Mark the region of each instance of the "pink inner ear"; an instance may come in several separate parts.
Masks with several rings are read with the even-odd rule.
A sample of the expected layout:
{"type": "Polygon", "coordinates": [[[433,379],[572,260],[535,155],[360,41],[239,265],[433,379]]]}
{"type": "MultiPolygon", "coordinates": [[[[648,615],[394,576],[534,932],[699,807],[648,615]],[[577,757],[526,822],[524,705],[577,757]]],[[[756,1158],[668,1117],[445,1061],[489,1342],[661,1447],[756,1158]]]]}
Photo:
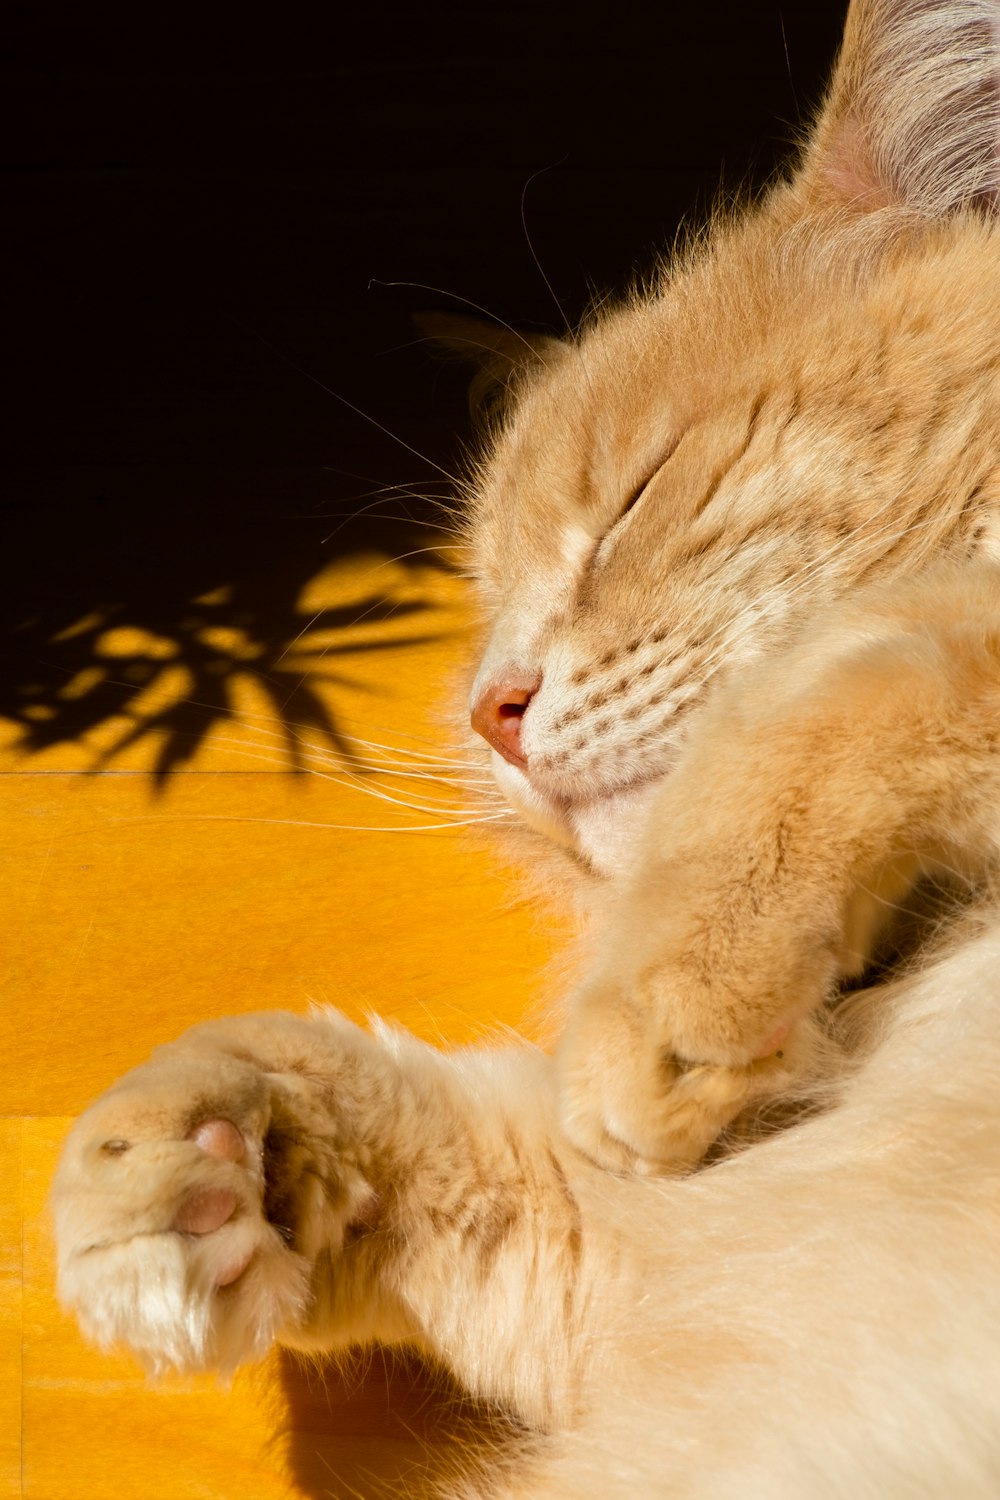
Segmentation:
{"type": "Polygon", "coordinates": [[[899,203],[899,197],[880,181],[864,141],[864,129],[855,115],[850,114],[838,123],[829,144],[822,171],[829,186],[846,207],[853,207],[859,212],[870,212],[899,203]]]}

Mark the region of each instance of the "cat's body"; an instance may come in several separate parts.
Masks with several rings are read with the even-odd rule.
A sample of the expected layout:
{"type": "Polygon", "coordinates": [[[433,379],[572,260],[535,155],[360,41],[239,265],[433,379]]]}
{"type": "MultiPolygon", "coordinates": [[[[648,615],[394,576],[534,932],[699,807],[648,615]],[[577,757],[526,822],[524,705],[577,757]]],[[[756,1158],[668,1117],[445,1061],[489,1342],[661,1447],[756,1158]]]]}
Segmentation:
{"type": "Polygon", "coordinates": [[[474,558],[492,634],[473,692],[474,722],[494,748],[499,785],[592,892],[591,951],[555,1064],[530,1050],[441,1056],[386,1032],[367,1037],[335,1016],[247,1018],[200,1028],[125,1079],[85,1115],[68,1143],[55,1194],[62,1291],[94,1338],[128,1342],[153,1364],[233,1366],[273,1341],[326,1349],[373,1337],[413,1340],[540,1433],[496,1479],[508,1496],[992,1496],[1000,1491],[1000,911],[994,894],[1000,821],[1000,297],[1000,6],[987,0],[878,0],[853,8],[839,73],[799,176],[743,222],[724,226],[655,292],[597,320],[574,344],[497,342],[498,364],[521,367],[509,413],[477,475],[469,519],[474,558]],[[921,874],[947,871],[971,886],[969,910],[901,972],[852,1001],[853,1028],[824,1010],[837,982],[862,970],[890,913],[921,874]],[[695,1164],[735,1116],[811,1094],[828,1109],[692,1177],[649,1177],[695,1164]]]}

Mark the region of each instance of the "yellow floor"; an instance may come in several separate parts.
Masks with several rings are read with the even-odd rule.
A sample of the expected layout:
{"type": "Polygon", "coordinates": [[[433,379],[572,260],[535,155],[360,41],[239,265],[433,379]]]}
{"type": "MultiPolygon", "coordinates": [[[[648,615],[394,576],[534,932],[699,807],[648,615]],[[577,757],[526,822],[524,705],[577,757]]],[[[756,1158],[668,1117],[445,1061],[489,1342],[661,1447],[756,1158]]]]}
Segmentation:
{"type": "MultiPolygon", "coordinates": [[[[382,1493],[378,1476],[398,1477],[453,1449],[467,1415],[419,1366],[374,1359],[362,1374],[302,1373],[282,1357],[240,1375],[227,1393],[206,1379],[151,1388],[131,1360],[92,1353],[55,1303],[46,1197],[61,1139],[74,1112],[158,1041],[202,1018],[263,1007],[332,1002],[356,1017],[376,1008],[433,1040],[463,1040],[520,1020],[537,1000],[551,938],[454,822],[468,789],[380,774],[362,778],[383,796],[420,802],[424,813],[364,794],[333,751],[334,731],[358,754],[357,737],[427,757],[444,741],[434,716],[462,650],[462,586],[440,566],[405,566],[356,552],[347,563],[328,565],[302,588],[295,606],[301,634],[265,643],[225,612],[226,588],[190,601],[187,645],[124,619],[82,618],[62,634],[87,643],[57,702],[26,690],[20,724],[0,720],[0,785],[6,928],[2,1069],[2,1363],[0,1367],[0,1494],[45,1500],[282,1500],[382,1493]],[[78,736],[25,752],[24,732],[101,693],[102,710],[80,715],[78,736]],[[191,640],[200,642],[199,671],[216,674],[220,691],[198,723],[201,682],[191,666],[191,640]],[[167,709],[190,698],[178,732],[167,709]]],[[[400,750],[368,752],[398,762],[400,750]]]]}

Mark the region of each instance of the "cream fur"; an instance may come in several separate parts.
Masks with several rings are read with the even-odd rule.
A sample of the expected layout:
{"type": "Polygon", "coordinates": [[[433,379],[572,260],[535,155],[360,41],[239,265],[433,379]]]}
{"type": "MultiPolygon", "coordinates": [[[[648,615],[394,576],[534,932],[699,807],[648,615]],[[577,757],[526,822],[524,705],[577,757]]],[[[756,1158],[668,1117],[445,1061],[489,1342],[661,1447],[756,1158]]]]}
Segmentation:
{"type": "Polygon", "coordinates": [[[334,1013],[248,1017],[199,1027],[124,1078],[77,1123],[54,1188],[61,1296],[97,1341],[129,1344],[151,1367],[230,1368],[276,1340],[311,1350],[377,1339],[414,1342],[538,1432],[461,1495],[803,1500],[1000,1494],[1000,361],[1000,6],[993,0],[855,0],[830,95],[796,176],[741,220],[720,222],[650,289],[595,317],[572,343],[490,344],[505,411],[470,482],[469,531],[488,635],[472,698],[510,679],[541,681],[520,722],[526,766],[495,760],[499,787],[559,859],[566,894],[591,912],[578,986],[555,1060],[524,1047],[442,1055],[384,1027],[363,1034],[334,1013]],[[961,907],[866,987],[844,999],[926,875],[961,887],[961,907]]]}

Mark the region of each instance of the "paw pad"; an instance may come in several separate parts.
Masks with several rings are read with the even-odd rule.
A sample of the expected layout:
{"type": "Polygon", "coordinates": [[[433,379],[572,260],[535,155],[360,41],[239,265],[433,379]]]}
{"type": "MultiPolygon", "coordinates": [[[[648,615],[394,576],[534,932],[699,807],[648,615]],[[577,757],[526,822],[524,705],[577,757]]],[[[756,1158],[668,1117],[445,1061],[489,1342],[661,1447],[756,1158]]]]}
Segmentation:
{"type": "Polygon", "coordinates": [[[238,1199],[234,1190],[226,1188],[203,1188],[196,1190],[189,1195],[177,1215],[174,1227],[181,1232],[202,1235],[212,1233],[223,1225],[232,1215],[237,1205],[238,1199]]]}
{"type": "Polygon", "coordinates": [[[193,1131],[191,1137],[199,1147],[209,1155],[219,1159],[235,1162],[242,1161],[246,1153],[246,1149],[242,1134],[232,1122],[224,1119],[211,1119],[203,1122],[193,1131]]]}

